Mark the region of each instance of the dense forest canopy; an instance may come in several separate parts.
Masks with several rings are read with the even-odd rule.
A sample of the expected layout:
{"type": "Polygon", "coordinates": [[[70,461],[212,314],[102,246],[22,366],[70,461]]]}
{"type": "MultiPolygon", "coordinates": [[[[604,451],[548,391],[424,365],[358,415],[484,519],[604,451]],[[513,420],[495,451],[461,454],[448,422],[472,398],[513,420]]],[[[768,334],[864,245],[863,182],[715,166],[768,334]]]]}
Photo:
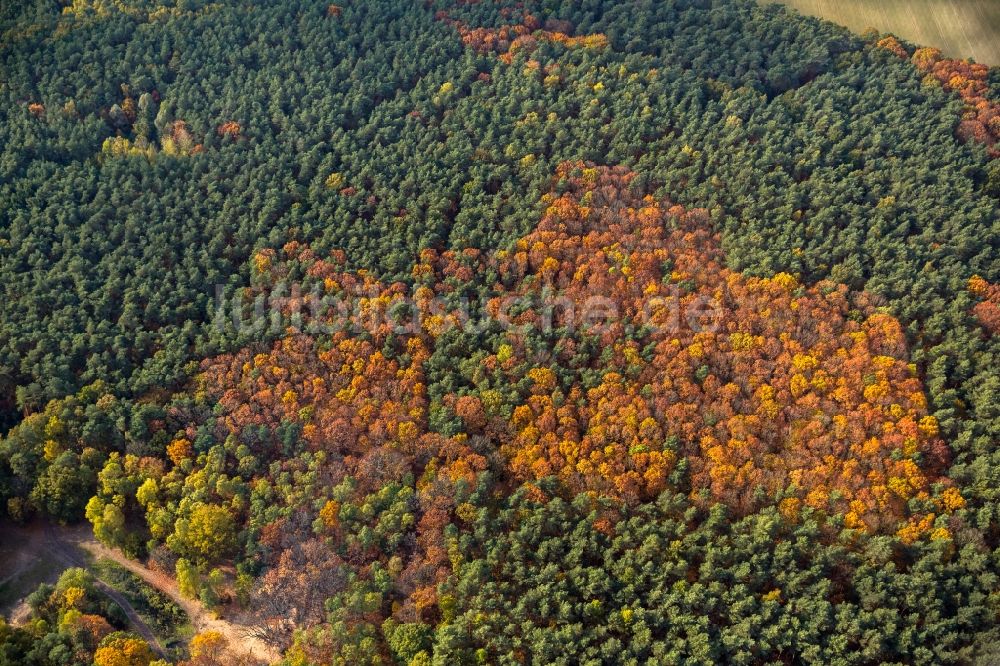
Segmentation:
{"type": "MultiPolygon", "coordinates": [[[[620,663],[969,663],[998,649],[1000,494],[1000,72],[882,34],[861,35],[750,0],[410,1],[28,0],[0,7],[0,511],[12,520],[89,521],[97,539],[176,577],[181,593],[223,612],[238,608],[287,664],[620,663]],[[309,307],[316,296],[353,307],[359,318],[345,326],[340,311],[309,307]],[[589,328],[577,319],[597,298],[612,314],[589,328]],[[708,303],[711,318],[685,314],[708,303]],[[417,323],[394,327],[403,310],[417,323]]],[[[0,664],[149,663],[158,656],[100,601],[82,570],[33,595],[30,623],[0,626],[0,664]]],[[[185,664],[236,660],[213,634],[192,641],[185,664]]]]}

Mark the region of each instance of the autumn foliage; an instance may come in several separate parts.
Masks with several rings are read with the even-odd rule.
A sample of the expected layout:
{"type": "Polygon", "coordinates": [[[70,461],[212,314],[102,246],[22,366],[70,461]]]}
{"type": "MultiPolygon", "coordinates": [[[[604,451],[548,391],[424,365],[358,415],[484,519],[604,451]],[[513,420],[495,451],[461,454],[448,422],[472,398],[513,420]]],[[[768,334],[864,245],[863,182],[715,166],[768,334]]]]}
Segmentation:
{"type": "Polygon", "coordinates": [[[968,280],[968,291],[980,301],[973,308],[972,312],[986,330],[993,334],[1000,332],[1000,285],[991,284],[977,274],[968,280]]]}
{"type": "MultiPolygon", "coordinates": [[[[449,439],[428,431],[424,366],[441,332],[459,323],[456,313],[424,311],[421,330],[404,339],[405,355],[389,359],[383,352],[387,330],[374,329],[361,336],[342,330],[321,341],[302,334],[289,335],[265,353],[244,352],[207,363],[203,380],[205,387],[222,387],[219,423],[235,436],[254,423],[275,429],[280,421],[299,421],[309,447],[342,455],[344,468],[378,487],[399,471],[424,461],[447,479],[472,478],[487,462],[467,449],[464,438],[485,432],[496,439],[514,477],[528,482],[555,475],[570,492],[591,491],[632,502],[648,499],[678,484],[678,463],[685,458],[692,497],[724,502],[742,514],[783,497],[782,508],[790,518],[806,507],[843,516],[848,527],[889,532],[911,518],[908,504],[915,499],[941,513],[962,500],[958,495],[946,502],[932,492],[949,457],[913,367],[908,364],[904,331],[894,318],[877,310],[867,297],[830,282],[802,286],[792,274],[754,279],[729,271],[705,210],[688,210],[648,195],[628,170],[565,162],[556,173],[554,191],[544,197],[545,213],[535,230],[492,258],[473,250],[439,253],[426,250],[413,270],[417,308],[492,265],[501,277],[486,308],[497,318],[511,317],[505,343],[481,363],[497,384],[514,384],[527,377],[527,389],[501,418],[496,392],[445,397],[467,432],[449,439]],[[513,315],[503,309],[511,297],[533,305],[513,315]],[[539,334],[547,325],[559,332],[557,344],[539,334]]],[[[339,268],[342,254],[322,260],[293,242],[278,254],[266,250],[254,260],[265,282],[283,279],[292,264],[331,294],[356,294],[361,323],[405,301],[407,287],[380,285],[363,272],[352,274],[339,268]]],[[[932,523],[931,513],[919,513],[908,526],[910,537],[932,523]]],[[[287,312],[307,308],[302,297],[283,300],[287,312]]],[[[257,451],[275,460],[278,451],[257,451]]]]}
{"type": "Polygon", "coordinates": [[[525,13],[521,23],[492,28],[478,27],[472,29],[461,21],[449,18],[446,13],[441,13],[439,18],[453,25],[460,33],[463,43],[481,53],[495,52],[503,62],[510,64],[518,51],[531,53],[543,42],[558,43],[570,48],[604,49],[610,44],[604,34],[591,34],[580,36],[569,36],[574,26],[564,21],[550,21],[543,26],[538,18],[529,13],[525,13]]]}
{"type": "Polygon", "coordinates": [[[231,138],[236,138],[240,136],[242,128],[238,122],[234,121],[227,121],[218,127],[217,131],[220,136],[227,136],[231,138]]]}
{"type": "MultiPolygon", "coordinates": [[[[361,329],[340,331],[321,339],[300,332],[286,337],[264,352],[245,351],[206,362],[202,378],[205,388],[221,387],[219,424],[235,436],[252,426],[276,427],[283,421],[301,423],[303,440],[315,451],[335,452],[349,471],[363,468],[388,447],[411,458],[435,454],[446,457],[463,449],[460,444],[445,442],[427,430],[427,397],[422,365],[429,353],[426,337],[418,335],[391,340],[401,355],[390,359],[383,350],[392,332],[388,324],[364,328],[371,322],[380,322],[386,311],[403,302],[404,287],[398,284],[385,287],[362,272],[355,274],[343,272],[337,261],[318,260],[309,250],[290,243],[282,253],[304,267],[310,278],[321,281],[328,293],[351,294],[358,313],[354,323],[361,329]]],[[[267,442],[256,442],[257,453],[271,459],[281,453],[265,449],[267,442]]],[[[283,304],[289,311],[304,305],[294,297],[283,304]]],[[[274,277],[289,264],[283,263],[269,269],[274,277]]],[[[370,479],[372,490],[380,487],[386,479],[370,479]]],[[[265,255],[258,255],[258,266],[266,265],[265,255]]]]}
{"type": "Polygon", "coordinates": [[[915,51],[912,57],[912,61],[916,67],[927,75],[928,79],[937,82],[947,90],[958,94],[967,103],[957,131],[960,137],[965,141],[972,140],[985,145],[993,158],[1000,156],[1000,149],[996,146],[1000,137],[1000,103],[989,99],[989,69],[986,65],[960,60],[943,58],[940,50],[933,48],[920,48],[915,51]]]}
{"type": "MultiPolygon", "coordinates": [[[[466,434],[446,438],[428,428],[428,400],[424,367],[433,338],[423,330],[396,337],[388,324],[381,324],[385,312],[403,301],[403,285],[382,285],[363,272],[344,272],[342,252],[321,260],[308,249],[291,242],[278,253],[264,251],[255,258],[255,267],[267,284],[281,280],[293,266],[321,285],[327,294],[349,298],[357,313],[353,327],[328,335],[310,335],[301,331],[291,333],[266,349],[219,357],[204,363],[200,389],[218,398],[217,438],[237,438],[257,459],[280,465],[285,454],[279,433],[290,424],[296,426],[309,453],[321,456],[324,476],[332,486],[350,477],[353,497],[359,502],[410,475],[417,480],[415,553],[402,575],[412,598],[401,608],[417,614],[434,604],[436,584],[443,579],[449,566],[441,535],[454,507],[454,484],[460,481],[472,484],[477,473],[486,469],[486,459],[469,448],[466,434]]],[[[335,544],[343,541],[346,533],[339,520],[340,502],[329,499],[319,513],[321,534],[335,544]]],[[[282,521],[264,528],[261,540],[279,552],[285,544],[282,521]]],[[[352,550],[353,561],[367,563],[384,557],[376,545],[352,550]]],[[[303,297],[288,297],[280,305],[287,314],[305,306],[303,297]]],[[[182,443],[171,444],[172,458],[182,459],[188,448],[182,443]]]]}
{"type": "Polygon", "coordinates": [[[119,633],[108,636],[94,654],[94,666],[147,666],[155,657],[148,644],[139,638],[119,633]]]}
{"type": "Polygon", "coordinates": [[[944,59],[940,50],[932,47],[917,48],[911,56],[905,46],[895,36],[887,35],[876,42],[875,47],[890,52],[902,59],[909,59],[925,76],[925,80],[941,86],[947,91],[956,93],[967,103],[957,130],[958,137],[964,141],[974,141],[985,145],[991,157],[1000,157],[1000,148],[995,147],[1000,137],[1000,104],[989,98],[989,66],[958,59],[944,59]]]}
{"type": "Polygon", "coordinates": [[[909,54],[905,47],[901,44],[897,38],[891,35],[888,35],[876,42],[876,47],[889,51],[898,57],[905,60],[909,57],[909,54]]]}
{"type": "MultiPolygon", "coordinates": [[[[743,277],[724,268],[717,237],[710,232],[705,212],[672,206],[635,190],[634,175],[624,170],[565,163],[557,175],[565,190],[546,197],[547,210],[537,229],[501,258],[501,274],[523,294],[544,292],[581,312],[595,295],[604,298],[616,314],[590,331],[577,331],[560,342],[558,355],[544,365],[534,365],[530,339],[511,334],[509,347],[485,362],[511,379],[524,372],[532,381],[531,393],[513,411],[510,440],[501,444],[514,473],[526,480],[558,475],[572,491],[590,490],[625,498],[648,499],[667,487],[680,456],[689,459],[693,495],[725,502],[743,513],[781,492],[790,493],[783,506],[791,513],[800,506],[843,514],[849,527],[885,531],[907,517],[909,499],[928,499],[948,456],[920,384],[907,362],[903,331],[896,320],[871,308],[863,295],[851,296],[845,287],[826,282],[808,288],[786,273],[767,279],[743,277]],[[589,368],[599,372],[599,381],[580,381],[589,368]]],[[[529,311],[520,320],[540,324],[541,312],[529,311]]]]}

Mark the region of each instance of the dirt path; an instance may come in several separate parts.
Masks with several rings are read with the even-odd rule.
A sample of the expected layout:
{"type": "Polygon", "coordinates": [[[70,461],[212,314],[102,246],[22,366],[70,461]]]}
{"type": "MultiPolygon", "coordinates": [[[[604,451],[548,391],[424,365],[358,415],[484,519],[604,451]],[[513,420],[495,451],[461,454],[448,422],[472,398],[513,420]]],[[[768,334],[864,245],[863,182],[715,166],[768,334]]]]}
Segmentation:
{"type": "Polygon", "coordinates": [[[170,577],[154,571],[140,563],[128,558],[118,550],[108,548],[96,541],[88,531],[57,529],[52,532],[66,550],[82,549],[96,558],[106,558],[127,569],[164,594],[185,611],[197,632],[216,631],[227,639],[229,650],[233,653],[249,657],[263,663],[273,663],[279,660],[280,656],[274,648],[254,637],[248,635],[249,627],[229,619],[216,617],[207,611],[199,601],[186,598],[180,594],[176,581],[170,577]]]}
{"type": "MultiPolygon", "coordinates": [[[[136,631],[162,659],[167,659],[167,654],[150,628],[146,624],[124,596],[95,576],[95,586],[122,609],[131,624],[136,631]]],[[[48,552],[67,566],[88,569],[88,564],[80,555],[78,551],[61,538],[57,528],[46,526],[46,544],[48,552]]]]}

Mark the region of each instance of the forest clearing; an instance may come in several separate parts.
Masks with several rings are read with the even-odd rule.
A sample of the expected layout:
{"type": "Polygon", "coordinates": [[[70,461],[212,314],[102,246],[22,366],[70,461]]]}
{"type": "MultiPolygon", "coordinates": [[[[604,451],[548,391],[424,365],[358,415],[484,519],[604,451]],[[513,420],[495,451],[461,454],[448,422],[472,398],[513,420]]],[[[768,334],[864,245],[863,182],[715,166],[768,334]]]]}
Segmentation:
{"type": "Polygon", "coordinates": [[[22,526],[5,523],[0,526],[0,569],[4,574],[0,581],[0,610],[16,625],[27,619],[30,613],[26,596],[41,583],[55,583],[63,572],[75,567],[94,573],[99,591],[121,608],[133,629],[149,643],[158,655],[167,657],[172,647],[184,645],[194,632],[216,632],[222,636],[229,651],[242,656],[252,663],[272,663],[277,657],[275,650],[260,640],[248,635],[249,627],[232,618],[208,611],[199,600],[184,597],[171,577],[161,574],[113,549],[100,544],[85,526],[63,526],[38,523],[22,526]],[[172,603],[177,617],[166,618],[158,622],[156,617],[150,618],[150,608],[136,609],[129,600],[143,585],[161,594],[172,603]]]}

